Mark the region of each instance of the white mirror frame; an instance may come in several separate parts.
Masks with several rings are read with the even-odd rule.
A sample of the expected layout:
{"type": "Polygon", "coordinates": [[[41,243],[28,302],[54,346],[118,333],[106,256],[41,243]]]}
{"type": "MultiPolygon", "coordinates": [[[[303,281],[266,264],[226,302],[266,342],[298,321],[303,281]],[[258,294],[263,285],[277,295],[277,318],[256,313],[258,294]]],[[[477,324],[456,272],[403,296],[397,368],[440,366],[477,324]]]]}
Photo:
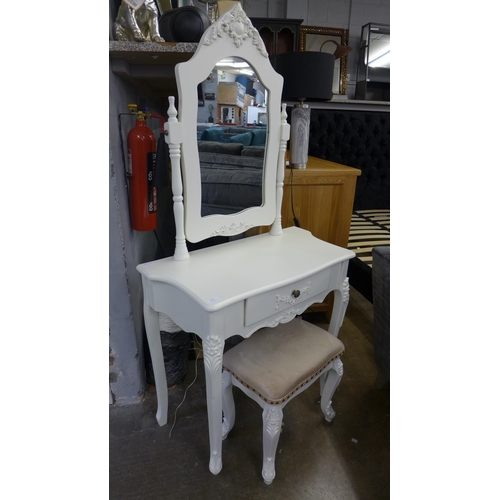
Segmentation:
{"type": "MultiPolygon", "coordinates": [[[[170,98],[169,122],[164,125],[167,132],[172,124],[175,137],[166,135],[166,140],[169,144],[172,161],[172,183],[174,194],[174,215],[182,201],[182,186],[184,190],[184,229],[179,227],[176,220],[176,244],[185,237],[193,243],[215,236],[226,236],[239,234],[253,227],[272,224],[281,210],[281,199],[277,200],[277,180],[278,166],[284,165],[287,125],[282,125],[283,118],[280,109],[283,78],[272,68],[262,40],[238,2],[234,7],[222,16],[205,31],[194,55],[189,61],[176,65],[175,70],[179,96],[179,122],[175,119],[173,107],[173,98],[170,98]],[[268,91],[268,120],[263,175],[263,204],[259,207],[252,207],[232,215],[212,215],[201,217],[201,176],[197,140],[197,110],[198,106],[197,89],[198,84],[203,81],[221,59],[235,56],[244,59],[253,67],[259,78],[268,91]],[[176,185],[174,158],[176,154],[171,147],[180,140],[182,179],[182,185],[176,185]]],[[[180,261],[187,252],[178,253],[177,257],[180,261]]]]}

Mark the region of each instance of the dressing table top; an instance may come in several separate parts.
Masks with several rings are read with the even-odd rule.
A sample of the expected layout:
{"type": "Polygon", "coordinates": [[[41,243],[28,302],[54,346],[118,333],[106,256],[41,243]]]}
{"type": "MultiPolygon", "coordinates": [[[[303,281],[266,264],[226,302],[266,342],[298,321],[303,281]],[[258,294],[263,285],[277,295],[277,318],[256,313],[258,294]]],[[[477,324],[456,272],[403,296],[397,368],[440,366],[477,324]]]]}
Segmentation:
{"type": "Polygon", "coordinates": [[[349,250],[329,244],[312,236],[310,232],[294,227],[283,230],[283,236],[273,236],[268,233],[223,244],[191,252],[189,260],[177,261],[171,257],[140,265],[137,269],[148,280],[171,284],[175,287],[181,289],[192,298],[206,311],[216,311],[244,299],[296,281],[353,257],[354,253],[349,250]]]}

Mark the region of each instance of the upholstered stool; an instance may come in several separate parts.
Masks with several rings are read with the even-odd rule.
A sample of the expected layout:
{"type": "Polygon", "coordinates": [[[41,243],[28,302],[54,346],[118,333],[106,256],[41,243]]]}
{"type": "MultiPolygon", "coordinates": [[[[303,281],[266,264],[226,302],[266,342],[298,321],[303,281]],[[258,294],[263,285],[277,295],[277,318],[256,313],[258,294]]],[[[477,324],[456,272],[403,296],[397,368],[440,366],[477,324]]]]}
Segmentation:
{"type": "Polygon", "coordinates": [[[342,378],[343,366],[340,357],[344,351],[344,344],[330,333],[314,325],[297,318],[288,323],[281,324],[274,328],[263,328],[225,353],[223,357],[223,386],[222,405],[224,414],[222,436],[225,440],[235,421],[235,409],[232,391],[233,384],[263,407],[263,464],[262,475],[266,484],[271,484],[275,476],[275,456],[281,429],[284,406],[292,399],[306,389],[320,377],[321,408],[326,420],[331,422],[335,415],[331,402],[332,397],[342,378]]]}

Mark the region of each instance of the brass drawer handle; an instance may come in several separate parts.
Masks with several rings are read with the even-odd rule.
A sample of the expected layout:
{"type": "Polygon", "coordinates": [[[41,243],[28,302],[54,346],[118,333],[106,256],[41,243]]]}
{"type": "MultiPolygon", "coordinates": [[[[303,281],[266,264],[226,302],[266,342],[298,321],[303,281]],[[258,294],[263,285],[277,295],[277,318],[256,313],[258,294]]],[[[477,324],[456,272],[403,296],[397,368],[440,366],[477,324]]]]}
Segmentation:
{"type": "Polygon", "coordinates": [[[299,297],[301,292],[299,291],[301,290],[294,290],[292,291],[292,295],[294,298],[298,298],[299,297]]]}

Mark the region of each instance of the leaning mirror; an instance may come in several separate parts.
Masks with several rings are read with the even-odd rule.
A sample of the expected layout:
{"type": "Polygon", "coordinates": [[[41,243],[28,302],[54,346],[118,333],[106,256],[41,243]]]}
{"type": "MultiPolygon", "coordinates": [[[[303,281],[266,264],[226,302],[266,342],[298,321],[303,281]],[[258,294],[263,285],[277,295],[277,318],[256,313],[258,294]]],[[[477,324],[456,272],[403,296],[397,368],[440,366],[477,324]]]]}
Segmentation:
{"type": "MultiPolygon", "coordinates": [[[[179,96],[178,117],[181,129],[180,158],[182,175],[184,210],[184,227],[186,238],[193,243],[214,236],[239,234],[255,226],[272,224],[276,216],[276,180],[281,128],[281,112],[280,108],[282,77],[273,70],[261,38],[240,6],[236,4],[231,10],[219,18],[204,34],[193,57],[188,61],[177,65],[175,69],[179,96]],[[226,152],[221,150],[252,148],[252,140],[262,156],[245,156],[245,160],[237,160],[253,171],[253,183],[260,183],[250,194],[240,187],[229,196],[229,184],[219,190],[220,198],[213,198],[214,203],[209,203],[211,186],[207,179],[214,177],[226,152]],[[253,118],[248,116],[251,105],[247,107],[246,116],[242,116],[242,110],[220,94],[225,93],[233,96],[241,83],[233,81],[228,68],[230,64],[248,69],[260,86],[263,105],[253,118]],[[219,71],[225,75],[217,85],[217,93],[204,84],[219,71]],[[206,140],[211,133],[240,127],[240,131],[230,130],[220,141],[206,140]],[[207,106],[208,116],[202,114],[201,108],[207,106]],[[253,127],[245,130],[249,119],[253,127]],[[212,152],[207,145],[202,142],[211,142],[212,152]],[[251,134],[234,139],[234,135],[251,134]]],[[[235,176],[243,172],[233,165],[218,173],[227,181],[229,169],[235,176]]]]}
{"type": "MultiPolygon", "coordinates": [[[[332,28],[309,26],[300,26],[300,51],[308,51],[325,52],[334,54],[338,47],[347,47],[349,29],[332,28]]],[[[347,68],[347,54],[335,58],[334,68],[333,85],[332,90],[333,94],[342,95],[346,94],[347,68]]]]}

